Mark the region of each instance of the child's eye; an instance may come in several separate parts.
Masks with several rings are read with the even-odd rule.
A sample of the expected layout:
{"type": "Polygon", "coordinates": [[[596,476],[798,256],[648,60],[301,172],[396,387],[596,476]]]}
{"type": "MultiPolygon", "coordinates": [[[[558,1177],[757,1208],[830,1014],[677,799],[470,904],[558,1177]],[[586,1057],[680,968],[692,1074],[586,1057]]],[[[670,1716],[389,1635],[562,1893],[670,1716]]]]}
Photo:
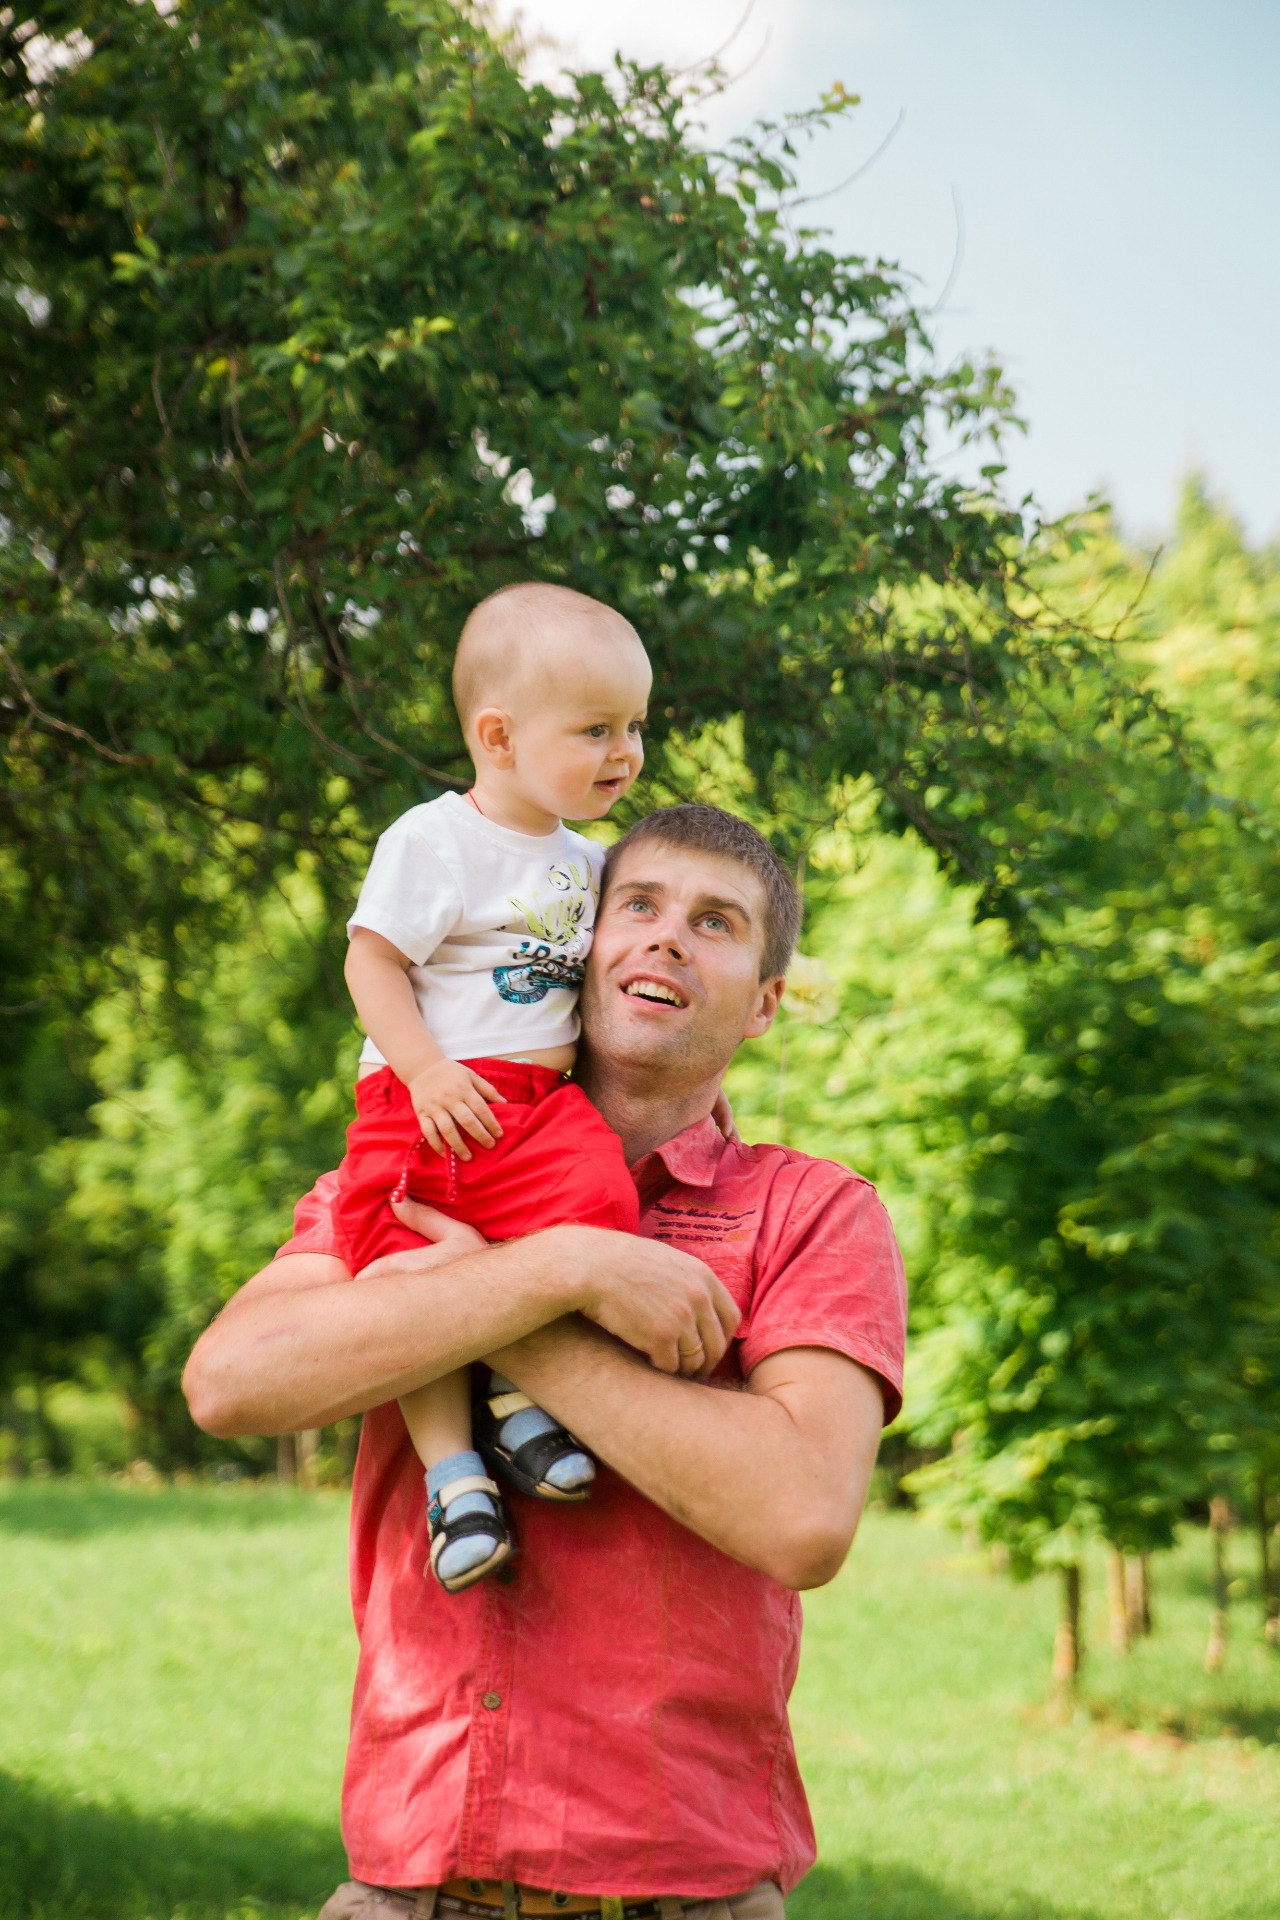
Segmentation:
{"type": "Polygon", "coordinates": [[[645,723],[633,720],[629,725],[628,729],[631,734],[639,736],[643,733],[645,723]]]}
{"type": "Polygon", "coordinates": [[[608,733],[608,726],[604,723],[597,723],[588,727],[586,731],[589,737],[596,738],[602,737],[608,733]]]}

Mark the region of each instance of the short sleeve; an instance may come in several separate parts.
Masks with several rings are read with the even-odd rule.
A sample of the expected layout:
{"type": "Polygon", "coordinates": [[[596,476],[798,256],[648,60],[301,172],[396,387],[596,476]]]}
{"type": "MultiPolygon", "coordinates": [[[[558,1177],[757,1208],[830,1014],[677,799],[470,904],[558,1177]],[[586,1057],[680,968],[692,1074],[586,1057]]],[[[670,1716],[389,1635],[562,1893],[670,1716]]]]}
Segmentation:
{"type": "Polygon", "coordinates": [[[462,915],[463,901],[457,883],[418,827],[407,815],[394,822],[379,839],[347,929],[349,938],[356,927],[366,928],[386,938],[415,965],[422,965],[443,941],[462,915]]]}
{"type": "Polygon", "coordinates": [[[276,1251],[275,1258],[298,1253],[321,1254],[341,1259],[350,1269],[352,1264],[347,1243],[338,1225],[336,1211],[339,1177],[336,1170],[322,1174],[311,1190],[296,1203],[294,1214],[294,1232],[291,1238],[276,1251]]]}
{"type": "Polygon", "coordinates": [[[887,1425],[901,1410],[906,1312],[905,1274],[894,1230],[884,1207],[871,1184],[827,1162],[793,1163],[773,1184],[756,1250],[756,1278],[746,1325],[739,1330],[741,1365],[747,1375],[768,1355],[795,1346],[819,1346],[838,1351],[876,1373],[883,1384],[887,1425]]]}

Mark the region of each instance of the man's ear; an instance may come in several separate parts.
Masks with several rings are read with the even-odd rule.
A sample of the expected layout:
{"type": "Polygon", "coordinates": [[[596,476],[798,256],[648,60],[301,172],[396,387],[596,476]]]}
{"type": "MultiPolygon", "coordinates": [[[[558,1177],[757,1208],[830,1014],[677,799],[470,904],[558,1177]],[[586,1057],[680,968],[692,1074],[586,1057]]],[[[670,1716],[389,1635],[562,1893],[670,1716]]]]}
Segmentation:
{"type": "Polygon", "coordinates": [[[785,977],[780,975],[761,983],[755,1008],[744,1030],[743,1039],[760,1037],[769,1030],[778,1011],[785,988],[785,977]]]}
{"type": "Polygon", "coordinates": [[[472,733],[476,748],[491,765],[500,770],[509,770],[514,763],[513,731],[510,717],[503,709],[483,708],[475,717],[472,724],[472,733]]]}

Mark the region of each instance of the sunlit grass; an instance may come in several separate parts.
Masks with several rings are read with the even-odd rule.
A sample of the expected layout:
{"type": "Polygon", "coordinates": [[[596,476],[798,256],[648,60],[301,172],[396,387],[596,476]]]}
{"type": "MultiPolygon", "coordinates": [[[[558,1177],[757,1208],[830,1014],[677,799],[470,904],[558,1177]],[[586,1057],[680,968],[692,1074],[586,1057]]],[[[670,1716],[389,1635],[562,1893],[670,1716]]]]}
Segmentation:
{"type": "MultiPolygon", "coordinates": [[[[1018,1588],[950,1539],[905,1516],[871,1513],[847,1570],[830,1589],[806,1597],[806,1655],[794,1705],[797,1735],[819,1829],[823,1861],[790,1905],[794,1920],[1275,1920],[1280,1799],[1280,1658],[1257,1645],[1258,1608],[1246,1594],[1237,1607],[1224,1671],[1204,1675],[1208,1566],[1201,1534],[1157,1568],[1157,1635],[1122,1662],[1105,1645],[1101,1567],[1091,1568],[1086,1683],[1077,1715],[1060,1725],[1043,1713],[1055,1596],[1048,1582],[1018,1588]]],[[[336,1825],[354,1645],[346,1601],[344,1500],[247,1487],[140,1490],[46,1482],[0,1490],[0,1915],[6,1920],[289,1920],[311,1913],[346,1870],[336,1825]]],[[[1235,1541],[1236,1573],[1247,1579],[1247,1544],[1235,1541]]]]}
{"type": "Polygon", "coordinates": [[[7,1490],[0,1503],[0,1913],[88,1920],[150,1920],[231,1914],[250,1896],[273,1918],[313,1912],[346,1870],[337,1829],[337,1802],[355,1649],[346,1593],[346,1502],[340,1497],[238,1487],[150,1491],[46,1482],[7,1490]]]}
{"type": "Polygon", "coordinates": [[[790,1905],[799,1920],[1218,1920],[1274,1920],[1280,1908],[1280,1659],[1259,1644],[1259,1608],[1240,1603],[1225,1667],[1210,1679],[1202,1669],[1208,1622],[1207,1554],[1202,1533],[1156,1564],[1156,1635],[1122,1660],[1108,1648],[1101,1560],[1089,1566],[1085,1675],[1079,1706],[1063,1725],[1045,1712],[1056,1595],[1048,1579],[1019,1587],[949,1537],[905,1516],[871,1515],[838,1582],[806,1599],[806,1654],[793,1712],[819,1833],[822,1863],[790,1905]],[[1174,1724],[1219,1736],[1226,1725],[1253,1736],[1179,1740],[1157,1729],[1174,1724]]]}

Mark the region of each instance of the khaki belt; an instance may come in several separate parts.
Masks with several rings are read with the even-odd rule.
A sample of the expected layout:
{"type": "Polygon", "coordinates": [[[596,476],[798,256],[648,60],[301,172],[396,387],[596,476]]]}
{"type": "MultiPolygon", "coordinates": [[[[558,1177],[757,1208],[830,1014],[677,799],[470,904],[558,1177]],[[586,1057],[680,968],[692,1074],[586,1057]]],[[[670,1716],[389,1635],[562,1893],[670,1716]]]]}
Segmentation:
{"type": "Polygon", "coordinates": [[[533,1920],[534,1916],[566,1915],[578,1920],[682,1920],[689,1903],[679,1898],[667,1896],[648,1899],[625,1899],[617,1897],[567,1894],[517,1887],[514,1883],[463,1878],[440,1885],[436,1895],[436,1913],[473,1916],[473,1920],[533,1920]]]}

